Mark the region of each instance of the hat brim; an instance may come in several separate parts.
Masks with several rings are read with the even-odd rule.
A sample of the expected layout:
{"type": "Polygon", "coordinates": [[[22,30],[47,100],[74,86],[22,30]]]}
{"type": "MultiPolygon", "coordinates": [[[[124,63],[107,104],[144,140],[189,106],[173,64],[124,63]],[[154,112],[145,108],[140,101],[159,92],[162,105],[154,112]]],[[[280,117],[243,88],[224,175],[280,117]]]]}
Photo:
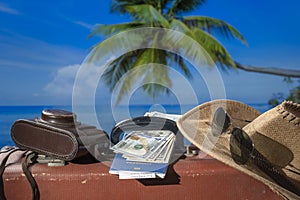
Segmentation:
{"type": "Polygon", "coordinates": [[[224,163],[241,171],[261,181],[267,185],[273,190],[285,197],[294,199],[299,197],[293,193],[290,192],[281,187],[276,184],[268,177],[256,167],[251,165],[239,165],[235,163],[231,156],[229,143],[230,139],[230,134],[224,134],[220,137],[216,137],[212,135],[212,128],[211,124],[213,116],[216,110],[220,107],[224,108],[234,121],[234,125],[242,128],[249,123],[244,121],[252,121],[260,115],[261,113],[252,107],[243,103],[237,101],[231,100],[215,100],[213,101],[207,102],[196,107],[186,113],[177,121],[177,125],[183,136],[205,153],[224,163]],[[283,193],[280,191],[284,191],[283,193]]]}

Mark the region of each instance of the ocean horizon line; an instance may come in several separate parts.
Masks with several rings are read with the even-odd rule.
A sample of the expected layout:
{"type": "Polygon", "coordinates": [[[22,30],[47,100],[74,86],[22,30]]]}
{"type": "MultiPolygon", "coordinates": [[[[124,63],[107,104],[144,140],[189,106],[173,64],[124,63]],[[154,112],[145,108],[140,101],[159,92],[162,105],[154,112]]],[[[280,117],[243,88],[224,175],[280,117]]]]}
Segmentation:
{"type": "MultiPolygon", "coordinates": [[[[61,107],[71,107],[74,105],[64,104],[0,104],[0,107],[38,107],[47,106],[56,107],[54,106],[61,107]]],[[[131,104],[127,105],[123,104],[117,105],[118,106],[124,107],[125,106],[150,106],[154,105],[171,106],[193,106],[197,104],[165,104],[153,103],[151,104],[131,104]]],[[[268,105],[268,103],[266,102],[247,102],[239,101],[241,102],[250,105],[268,105]]],[[[111,104],[96,104],[96,106],[111,106],[111,104]]],[[[199,105],[206,102],[210,102],[209,101],[205,101],[198,104],[197,105],[199,105]]],[[[91,106],[89,105],[77,105],[80,106],[91,106]]]]}

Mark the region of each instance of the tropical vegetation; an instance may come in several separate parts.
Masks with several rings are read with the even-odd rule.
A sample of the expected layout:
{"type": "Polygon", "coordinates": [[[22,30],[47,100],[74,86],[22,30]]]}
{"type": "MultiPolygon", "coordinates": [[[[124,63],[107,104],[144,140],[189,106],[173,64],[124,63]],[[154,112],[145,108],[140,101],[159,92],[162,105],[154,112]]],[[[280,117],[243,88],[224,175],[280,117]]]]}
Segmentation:
{"type": "MultiPolygon", "coordinates": [[[[281,103],[283,100],[294,101],[292,102],[300,103],[300,85],[298,85],[298,86],[291,89],[289,94],[290,95],[286,96],[281,92],[280,92],[273,94],[273,96],[268,102],[268,104],[272,107],[274,107],[281,103]]],[[[284,78],[284,82],[285,82],[289,85],[294,83],[294,80],[290,79],[292,78],[286,77],[288,78],[284,78]]],[[[300,79],[298,79],[298,83],[300,83],[300,79]]]]}
{"type": "MultiPolygon", "coordinates": [[[[222,20],[206,16],[188,16],[186,14],[203,5],[206,0],[113,0],[111,6],[111,12],[130,15],[132,21],[126,23],[114,24],[110,25],[98,24],[90,35],[90,37],[97,35],[108,36],[132,29],[146,27],[157,27],[178,30],[191,37],[203,47],[218,66],[224,70],[237,68],[245,70],[293,77],[300,77],[300,71],[294,70],[282,70],[278,69],[257,67],[244,65],[234,60],[230,54],[220,42],[215,38],[220,37],[237,40],[244,44],[247,44],[246,40],[238,30],[228,23],[222,20]]],[[[181,56],[167,51],[151,48],[146,48],[129,52],[117,58],[110,63],[103,76],[107,85],[108,85],[112,91],[118,82],[125,73],[143,64],[152,63],[158,63],[167,65],[171,63],[176,64],[188,78],[192,77],[188,64],[181,56]]],[[[158,84],[146,84],[142,87],[148,94],[154,96],[158,93],[169,93],[168,88],[162,86],[158,84]]],[[[172,85],[168,72],[162,70],[157,73],[152,74],[152,78],[159,80],[165,80],[166,85],[172,85]]],[[[133,80],[129,83],[123,82],[123,90],[120,98],[131,88],[133,80]]],[[[93,48],[93,54],[97,54],[97,44],[93,48]]]]}

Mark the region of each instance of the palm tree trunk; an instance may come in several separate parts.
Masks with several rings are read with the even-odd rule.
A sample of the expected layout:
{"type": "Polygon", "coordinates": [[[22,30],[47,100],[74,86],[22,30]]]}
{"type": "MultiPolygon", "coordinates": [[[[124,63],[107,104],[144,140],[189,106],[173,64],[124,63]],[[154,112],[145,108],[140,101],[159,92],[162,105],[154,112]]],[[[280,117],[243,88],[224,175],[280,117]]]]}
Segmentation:
{"type": "Polygon", "coordinates": [[[283,69],[268,67],[261,67],[246,65],[241,64],[235,61],[236,66],[237,68],[245,71],[254,72],[269,74],[281,76],[284,76],[294,78],[300,78],[300,70],[283,69]]]}

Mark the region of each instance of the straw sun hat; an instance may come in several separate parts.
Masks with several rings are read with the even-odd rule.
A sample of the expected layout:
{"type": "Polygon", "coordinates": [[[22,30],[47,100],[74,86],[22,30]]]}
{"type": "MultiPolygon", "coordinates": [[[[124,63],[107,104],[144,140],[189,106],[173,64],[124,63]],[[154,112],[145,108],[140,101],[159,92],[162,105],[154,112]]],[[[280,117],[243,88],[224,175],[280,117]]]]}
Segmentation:
{"type": "Polygon", "coordinates": [[[210,155],[218,160],[247,174],[261,181],[267,185],[282,196],[288,199],[300,199],[300,149],[299,145],[300,137],[300,105],[289,101],[286,101],[274,108],[262,114],[255,109],[243,103],[231,100],[215,100],[200,105],[194,108],[185,114],[177,121],[177,125],[182,134],[202,151],[210,155]],[[219,123],[215,123],[219,119],[217,113],[226,114],[227,118],[226,117],[219,123]],[[222,126],[218,128],[218,124],[230,124],[230,126],[222,126]],[[240,160],[235,157],[241,158],[240,160]],[[235,144],[241,144],[240,146],[235,144]]]}

